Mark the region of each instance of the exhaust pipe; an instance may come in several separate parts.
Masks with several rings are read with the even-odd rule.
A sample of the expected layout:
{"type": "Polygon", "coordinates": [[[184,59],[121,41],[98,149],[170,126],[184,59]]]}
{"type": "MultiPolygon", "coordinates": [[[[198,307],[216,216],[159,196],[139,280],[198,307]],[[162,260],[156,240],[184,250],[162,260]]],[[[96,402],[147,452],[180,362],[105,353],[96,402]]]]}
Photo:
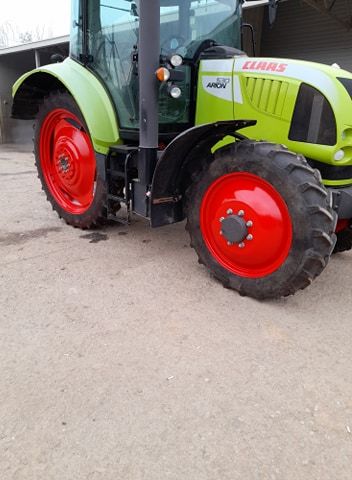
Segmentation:
{"type": "Polygon", "coordinates": [[[138,61],[139,81],[139,160],[138,164],[139,168],[139,176],[140,182],[146,185],[151,182],[157,159],[158,137],[158,114],[159,84],[155,73],[160,65],[160,0],[140,0],[138,61]]]}

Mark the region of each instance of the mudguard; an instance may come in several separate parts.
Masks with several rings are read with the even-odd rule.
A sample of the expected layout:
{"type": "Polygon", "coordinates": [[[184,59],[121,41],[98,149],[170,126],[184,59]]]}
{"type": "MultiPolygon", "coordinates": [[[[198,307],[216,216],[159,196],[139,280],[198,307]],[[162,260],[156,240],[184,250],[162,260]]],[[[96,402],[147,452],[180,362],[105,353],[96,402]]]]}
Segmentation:
{"type": "Polygon", "coordinates": [[[86,68],[68,57],[64,62],[44,66],[26,73],[16,81],[13,87],[13,116],[17,118],[34,118],[40,100],[52,90],[64,86],[76,101],[85,119],[96,153],[107,154],[110,145],[120,143],[119,132],[115,111],[112,103],[100,80],[86,68]],[[26,108],[30,103],[32,108],[26,108]],[[31,100],[38,102],[31,104],[31,100]],[[36,108],[32,109],[34,104],[36,108]]]}
{"type": "Polygon", "coordinates": [[[184,177],[187,174],[184,167],[190,162],[197,162],[199,165],[208,158],[213,148],[217,144],[227,136],[237,137],[242,139],[246,137],[235,132],[238,130],[255,125],[257,121],[251,120],[234,120],[230,121],[223,121],[197,126],[189,129],[177,136],[167,147],[163,152],[159,159],[154,172],[151,194],[151,210],[150,215],[152,228],[181,221],[184,217],[182,194],[182,185],[184,177]]]}

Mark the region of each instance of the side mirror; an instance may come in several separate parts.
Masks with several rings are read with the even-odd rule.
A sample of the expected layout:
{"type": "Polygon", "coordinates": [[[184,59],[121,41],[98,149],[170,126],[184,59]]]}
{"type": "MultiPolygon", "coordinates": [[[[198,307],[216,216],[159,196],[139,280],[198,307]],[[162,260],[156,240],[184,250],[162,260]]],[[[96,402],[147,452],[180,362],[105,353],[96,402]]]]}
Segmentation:
{"type": "Polygon", "coordinates": [[[139,17],[138,10],[136,3],[132,3],[131,6],[131,15],[135,17],[139,17]]]}
{"type": "MultiPolygon", "coordinates": [[[[269,21],[270,25],[273,25],[275,21],[277,16],[277,12],[278,4],[280,0],[267,0],[267,2],[269,10],[269,21]]],[[[257,2],[260,0],[241,0],[241,3],[249,3],[254,2],[258,3],[258,7],[262,4],[257,2]]],[[[263,3],[262,6],[264,6],[263,3]]]]}
{"type": "Polygon", "coordinates": [[[270,25],[273,25],[276,19],[277,15],[278,1],[276,0],[269,0],[269,21],[270,25]]]}
{"type": "Polygon", "coordinates": [[[57,53],[52,55],[51,54],[50,61],[52,63],[60,63],[64,61],[65,59],[66,58],[62,55],[57,53]]]}

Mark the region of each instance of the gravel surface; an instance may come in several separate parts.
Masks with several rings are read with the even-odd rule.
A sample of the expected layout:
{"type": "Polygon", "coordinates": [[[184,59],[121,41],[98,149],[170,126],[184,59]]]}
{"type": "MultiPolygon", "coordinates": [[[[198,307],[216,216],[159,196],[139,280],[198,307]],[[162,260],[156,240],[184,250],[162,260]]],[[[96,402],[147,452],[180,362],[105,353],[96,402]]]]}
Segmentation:
{"type": "Polygon", "coordinates": [[[352,478],[352,301],[351,292],[352,254],[338,254],[311,287],[291,298],[273,302],[260,303],[224,289],[197,262],[182,224],[152,230],[145,221],[137,218],[131,227],[113,225],[97,232],[83,232],[67,226],[52,211],[40,189],[31,154],[24,148],[1,146],[0,151],[0,343],[0,479],[6,480],[339,480],[352,478]]]}

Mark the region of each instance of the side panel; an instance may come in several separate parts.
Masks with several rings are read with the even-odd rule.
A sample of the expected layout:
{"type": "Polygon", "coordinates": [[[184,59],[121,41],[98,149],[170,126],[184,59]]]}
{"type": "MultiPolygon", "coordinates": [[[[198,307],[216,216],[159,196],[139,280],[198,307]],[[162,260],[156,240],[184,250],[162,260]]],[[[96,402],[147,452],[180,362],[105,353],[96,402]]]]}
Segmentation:
{"type": "Polygon", "coordinates": [[[35,85],[35,75],[42,73],[50,75],[60,81],[71,94],[77,103],[86,121],[92,140],[95,150],[99,153],[106,154],[111,144],[122,143],[119,137],[119,131],[114,108],[106,91],[98,79],[90,72],[85,68],[73,60],[68,57],[64,62],[41,67],[25,74],[14,84],[13,89],[14,102],[21,93],[22,89],[26,87],[26,82],[31,78],[31,86],[35,85]]]}
{"type": "Polygon", "coordinates": [[[324,173],[327,169],[324,164],[328,165],[343,173],[343,169],[352,166],[352,148],[350,135],[352,122],[352,104],[351,97],[338,79],[339,77],[352,78],[351,72],[316,63],[292,60],[263,58],[258,59],[249,58],[235,60],[234,77],[237,77],[240,85],[243,101],[234,104],[235,117],[250,116],[259,120],[256,126],[248,130],[248,135],[255,139],[266,139],[284,144],[292,151],[302,154],[307,158],[319,162],[325,185],[344,185],[352,183],[351,175],[343,176],[344,180],[331,180],[324,177],[324,173]],[[330,105],[336,121],[337,140],[335,145],[326,145],[289,140],[290,129],[299,89],[303,83],[316,89],[326,98],[330,105]],[[343,149],[345,155],[343,161],[335,161],[335,155],[343,149]]]}
{"type": "Polygon", "coordinates": [[[200,125],[224,120],[226,121],[233,120],[234,116],[233,109],[233,77],[234,59],[228,59],[224,60],[204,60],[200,62],[197,94],[195,125],[200,125]]]}

